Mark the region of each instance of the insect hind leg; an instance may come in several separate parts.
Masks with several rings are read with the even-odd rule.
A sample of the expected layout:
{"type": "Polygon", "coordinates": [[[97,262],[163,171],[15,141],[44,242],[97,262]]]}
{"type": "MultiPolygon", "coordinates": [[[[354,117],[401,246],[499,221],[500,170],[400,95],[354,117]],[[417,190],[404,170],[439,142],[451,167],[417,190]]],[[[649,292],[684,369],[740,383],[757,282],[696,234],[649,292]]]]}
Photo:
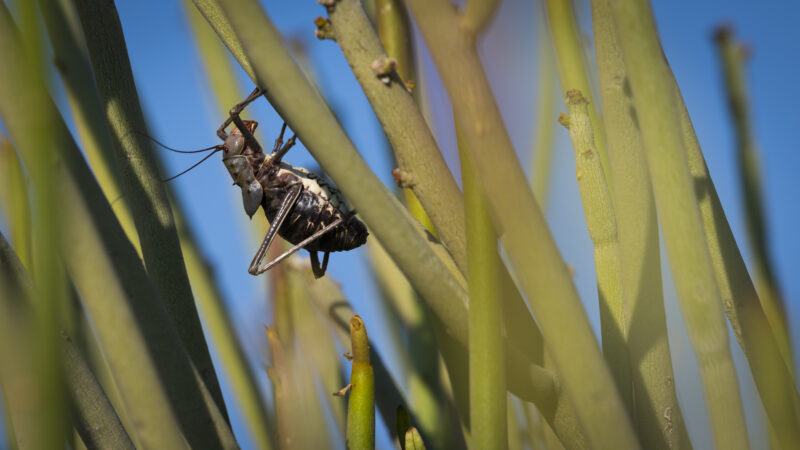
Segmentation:
{"type": "Polygon", "coordinates": [[[320,264],[316,250],[310,253],[311,266],[313,274],[315,278],[321,278],[325,274],[329,258],[330,252],[324,252],[323,261],[321,265],[320,264]]]}

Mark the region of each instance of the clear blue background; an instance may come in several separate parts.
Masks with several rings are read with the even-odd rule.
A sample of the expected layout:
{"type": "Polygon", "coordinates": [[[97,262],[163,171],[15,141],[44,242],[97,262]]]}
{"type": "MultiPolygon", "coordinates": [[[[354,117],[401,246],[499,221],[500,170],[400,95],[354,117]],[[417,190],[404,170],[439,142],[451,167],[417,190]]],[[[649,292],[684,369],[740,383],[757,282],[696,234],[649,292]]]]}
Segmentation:
{"type": "MultiPolygon", "coordinates": [[[[741,250],[748,256],[732,128],[721,81],[720,66],[711,38],[714,27],[724,22],[734,25],[737,37],[755,50],[748,66],[755,133],[762,151],[765,204],[772,255],[785,296],[790,320],[796,331],[799,313],[800,279],[796,277],[800,239],[796,229],[800,213],[797,207],[800,129],[798,75],[800,2],[694,1],[654,1],[654,9],[665,52],[683,92],[714,181],[741,250]]],[[[169,145],[187,150],[217,144],[215,130],[224,117],[211,92],[181,2],[145,1],[117,1],[137,85],[153,136],[169,145]]],[[[271,323],[269,302],[266,296],[266,277],[251,277],[246,270],[257,245],[242,209],[240,195],[216,157],[172,183],[186,207],[190,221],[224,293],[234,321],[266,388],[263,325],[271,323]]],[[[496,96],[523,167],[529,166],[536,96],[560,93],[537,93],[536,42],[539,5],[524,0],[504,0],[480,49],[496,96]]],[[[313,19],[325,12],[314,0],[262,2],[269,15],[285,36],[304,41],[324,95],[340,116],[352,140],[383,181],[391,187],[390,165],[386,160],[384,139],[372,112],[335,42],[315,40],[313,19]]],[[[574,178],[572,151],[565,131],[558,127],[548,215],[553,233],[565,260],[576,269],[575,281],[596,330],[599,324],[591,244],[588,238],[574,178]]],[[[711,444],[696,365],[668,282],[667,285],[670,334],[679,398],[695,448],[710,448],[711,444]]],[[[364,250],[332,255],[328,275],[341,282],[356,311],[365,319],[378,351],[385,351],[381,323],[383,316],[376,289],[364,279],[369,275],[364,250]]],[[[423,55],[438,143],[455,173],[459,173],[447,96],[428,58],[423,55]]],[[[757,396],[744,363],[739,365],[753,448],[766,448],[767,441],[757,396]]],[[[258,135],[263,143],[272,141],[282,122],[265,100],[259,100],[247,112],[260,121],[258,135]]],[[[195,158],[163,152],[167,174],[175,174],[192,164],[195,158]]],[[[315,162],[301,146],[286,158],[295,165],[316,168],[315,162]]],[[[252,446],[234,405],[229,403],[236,433],[244,447],[252,446]]],[[[587,41],[592,40],[588,2],[579,2],[580,18],[587,41]]],[[[239,73],[243,97],[253,84],[239,73]]],[[[731,343],[739,363],[744,360],[735,342],[731,343]]],[[[264,216],[257,213],[253,220],[266,227],[264,216]]],[[[378,436],[379,447],[390,445],[385,436],[378,436]]],[[[54,87],[66,117],[63,95],[54,87]]],[[[552,120],[564,109],[560,100],[552,120]]]]}

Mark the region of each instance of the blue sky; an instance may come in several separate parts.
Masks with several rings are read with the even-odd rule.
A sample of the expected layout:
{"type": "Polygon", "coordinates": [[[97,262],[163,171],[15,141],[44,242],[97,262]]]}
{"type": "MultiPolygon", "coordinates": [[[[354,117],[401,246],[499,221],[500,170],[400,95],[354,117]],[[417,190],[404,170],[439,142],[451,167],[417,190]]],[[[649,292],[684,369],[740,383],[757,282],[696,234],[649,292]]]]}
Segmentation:
{"type": "MultiPolygon", "coordinates": [[[[724,96],[718,59],[711,38],[713,28],[725,21],[735,26],[736,36],[754,49],[748,68],[756,136],[761,148],[766,212],[773,259],[787,302],[790,319],[795,329],[800,315],[800,277],[796,277],[800,255],[800,235],[796,231],[800,210],[797,206],[800,130],[798,126],[800,94],[794,82],[798,72],[800,3],[796,2],[698,1],[654,1],[654,9],[665,52],[682,90],[717,189],[742,251],[747,254],[732,127],[724,96]]],[[[217,144],[216,129],[224,117],[211,94],[181,3],[150,0],[135,2],[117,1],[140,97],[154,137],[171,146],[188,149],[217,144]]],[[[264,352],[263,326],[271,322],[264,277],[251,277],[246,271],[257,244],[246,221],[239,194],[218,159],[214,158],[172,183],[188,210],[189,219],[221,286],[238,329],[257,367],[264,352]]],[[[481,48],[495,93],[522,165],[527,168],[533,135],[535,92],[537,74],[535,17],[541,10],[532,1],[504,0],[481,48]]],[[[370,109],[335,42],[314,39],[312,20],[325,12],[314,0],[290,1],[263,1],[266,10],[284,35],[304,40],[320,80],[320,87],[362,154],[385,184],[391,185],[390,167],[385,158],[384,138],[370,109]]],[[[575,280],[593,325],[599,324],[591,248],[575,183],[571,149],[566,132],[558,126],[548,219],[565,260],[576,268],[575,280]]],[[[676,308],[668,307],[671,340],[679,395],[696,448],[707,448],[710,444],[694,359],[676,308]]],[[[363,250],[332,255],[328,274],[339,281],[368,326],[383,321],[376,288],[363,281],[369,273],[363,250]]],[[[433,106],[437,140],[455,173],[459,171],[447,97],[428,59],[423,58],[433,106]]],[[[258,100],[247,112],[261,122],[258,135],[263,143],[272,141],[282,122],[265,100],[258,100]]],[[[163,152],[167,174],[175,174],[192,164],[195,158],[163,152]]],[[[750,407],[751,438],[759,448],[765,439],[757,408],[750,407]]],[[[316,168],[316,164],[301,145],[285,159],[295,165],[316,168]]],[[[746,404],[758,401],[745,370],[741,372],[746,404]]],[[[587,2],[579,2],[583,30],[591,41],[591,28],[587,2]]],[[[384,337],[378,325],[368,329],[379,350],[384,337]]],[[[253,85],[240,73],[243,96],[253,85]]],[[[237,432],[245,445],[249,441],[237,423],[237,432]]],[[[253,220],[266,227],[264,216],[257,213],[253,220]]],[[[675,303],[668,287],[668,302],[675,303]]]]}

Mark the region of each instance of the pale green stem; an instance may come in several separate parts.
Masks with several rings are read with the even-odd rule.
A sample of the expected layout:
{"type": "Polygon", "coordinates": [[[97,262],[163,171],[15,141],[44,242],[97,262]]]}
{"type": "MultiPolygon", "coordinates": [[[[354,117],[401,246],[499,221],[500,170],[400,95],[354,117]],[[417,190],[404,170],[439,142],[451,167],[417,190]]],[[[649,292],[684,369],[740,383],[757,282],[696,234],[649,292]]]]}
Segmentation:
{"type": "Polygon", "coordinates": [[[503,331],[500,280],[500,267],[502,263],[498,253],[497,238],[488,213],[488,207],[478,184],[477,171],[468,150],[469,145],[463,140],[459,140],[459,149],[465,198],[470,302],[469,380],[471,444],[472,448],[486,448],[503,449],[508,447],[507,398],[505,379],[505,356],[502,339],[503,331]]]}
{"type": "MultiPolygon", "coordinates": [[[[341,287],[335,282],[326,277],[314,281],[310,270],[305,270],[304,273],[310,298],[319,312],[326,318],[340,345],[346,348],[350,341],[348,319],[353,317],[354,313],[350,304],[341,291],[341,287]]],[[[388,371],[380,356],[374,349],[370,347],[370,360],[375,376],[375,402],[387,429],[396,432],[395,421],[395,412],[399,405],[407,408],[405,400],[388,371]]],[[[416,415],[412,408],[411,413],[416,415]]]]}
{"type": "Polygon", "coordinates": [[[613,381],[600,352],[587,317],[566,267],[547,229],[546,223],[521,170],[480,62],[472,37],[464,34],[457,14],[446,0],[409,0],[409,6],[428,44],[457,115],[457,125],[470,146],[496,227],[502,235],[502,241],[517,280],[531,304],[560,377],[559,381],[575,407],[575,411],[586,430],[589,445],[599,448],[636,448],[638,444],[613,381]],[[617,424],[612,431],[607,425],[610,420],[617,424]]]}
{"type": "Polygon", "coordinates": [[[536,18],[537,36],[537,70],[538,80],[536,92],[536,116],[535,133],[533,149],[531,176],[534,194],[543,211],[546,212],[547,208],[552,166],[552,158],[554,151],[554,145],[556,106],[556,96],[554,92],[558,87],[555,78],[554,60],[552,38],[546,29],[544,21],[539,13],[536,18]]]}
{"type": "MultiPolygon", "coordinates": [[[[589,99],[593,98],[589,71],[586,65],[580,33],[571,0],[546,0],[545,5],[555,51],[558,72],[563,95],[572,90],[579,90],[589,99]]],[[[604,127],[594,102],[592,100],[588,107],[592,127],[595,133],[595,140],[597,149],[607,181],[610,180],[608,154],[604,127]]],[[[609,184],[609,188],[613,193],[613,186],[609,184]]]]}
{"type": "MultiPolygon", "coordinates": [[[[36,386],[38,402],[34,403],[37,430],[42,448],[55,448],[61,444],[67,435],[67,397],[60,351],[59,334],[61,320],[66,320],[67,290],[63,267],[57,255],[64,206],[58,199],[58,185],[54,182],[57,171],[51,154],[56,147],[54,133],[45,125],[53,118],[47,116],[48,111],[43,111],[40,117],[31,117],[36,125],[28,130],[31,135],[26,145],[17,141],[20,150],[29,152],[29,156],[24,165],[32,180],[30,200],[32,257],[30,271],[38,289],[29,293],[32,303],[32,366],[31,381],[36,386]]],[[[45,80],[40,26],[36,16],[36,6],[31,2],[22,2],[18,11],[22,30],[26,31],[24,38],[27,60],[14,69],[41,84],[45,80]]],[[[34,103],[28,107],[33,110],[43,107],[47,100],[46,96],[37,96],[34,103]]]]}
{"type": "Polygon", "coordinates": [[[659,219],[681,310],[697,359],[716,446],[725,449],[748,448],[749,444],[738,382],[728,343],[728,334],[723,314],[721,296],[714,277],[712,262],[694,189],[694,182],[689,170],[671,77],[662,53],[649,3],[635,0],[616,0],[611,2],[612,16],[618,32],[624,60],[628,71],[639,123],[641,127],[647,161],[654,191],[659,219]]]}
{"type": "Polygon", "coordinates": [[[0,190],[0,199],[7,221],[10,237],[19,257],[25,267],[31,267],[32,250],[30,209],[27,186],[21,165],[17,155],[10,141],[4,137],[0,137],[0,177],[3,181],[0,190]]]}
{"type": "Polygon", "coordinates": [[[376,74],[375,64],[387,64],[387,55],[358,0],[341,0],[327,8],[334,36],[373,109],[393,149],[403,180],[416,194],[442,240],[463,273],[466,258],[463,199],[460,191],[413,97],[395,71],[388,69],[384,79],[376,74]]]}
{"type": "Polygon", "coordinates": [[[749,242],[753,255],[753,265],[755,269],[755,278],[762,307],[772,328],[783,356],[789,363],[790,370],[794,372],[790,332],[783,297],[772,267],[769,249],[769,237],[765,216],[763,196],[763,184],[759,152],[756,142],[750,112],[747,83],[744,65],[749,53],[744,46],[735,42],[731,28],[723,27],[716,32],[716,40],[724,71],[729,106],[737,134],[737,153],[749,242]]]}
{"type": "Polygon", "coordinates": [[[712,181],[683,99],[673,76],[672,81],[680,118],[684,144],[687,150],[688,160],[695,187],[695,194],[698,200],[713,265],[714,273],[721,292],[721,299],[735,336],[748,360],[753,378],[762,401],[770,424],[782,448],[800,448],[800,398],[790,367],[791,361],[784,359],[774,333],[761,306],[754,286],[738,248],[712,181]]]}
{"type": "Polygon", "coordinates": [[[352,351],[352,369],[350,383],[347,420],[346,447],[352,450],[369,450],[375,447],[375,408],[374,404],[375,388],[373,368],[370,364],[370,354],[366,328],[360,317],[356,315],[350,320],[350,328],[352,351]]]}
{"type": "Polygon", "coordinates": [[[635,410],[631,413],[635,420],[638,434],[645,448],[690,448],[691,444],[677,399],[668,338],[662,286],[658,229],[655,206],[640,129],[635,117],[630,85],[607,0],[593,0],[592,5],[592,19],[605,126],[607,134],[611,172],[616,188],[613,194],[618,232],[622,286],[622,301],[627,314],[621,329],[625,335],[633,376],[635,410]]]}
{"type": "MultiPolygon", "coordinates": [[[[360,213],[370,229],[381,242],[418,292],[456,341],[465,346],[467,341],[466,283],[446,249],[434,241],[397,201],[367,167],[325,103],[319,98],[287,51],[277,31],[258,5],[251,0],[227,0],[224,7],[232,21],[241,32],[241,43],[230,33],[230,24],[222,19],[215,3],[198,1],[196,3],[207,19],[216,21],[212,26],[219,30],[220,36],[234,55],[239,55],[247,67],[251,67],[247,61],[254,63],[259,75],[256,83],[266,90],[266,98],[290,124],[311,153],[360,213]],[[249,60],[241,53],[242,44],[249,49],[249,60]]],[[[507,304],[506,316],[511,342],[524,342],[522,349],[508,355],[508,362],[524,366],[526,371],[516,384],[509,382],[509,388],[522,397],[529,399],[550,395],[551,382],[536,385],[530,375],[548,377],[545,371],[534,365],[540,363],[529,350],[539,348],[541,341],[537,327],[516,293],[507,304]]]]}
{"type": "Polygon", "coordinates": [[[144,134],[147,129],[136,89],[119,18],[114,4],[95,0],[78,0],[76,5],[85,35],[96,82],[106,116],[126,198],[129,199],[147,270],[191,358],[205,382],[217,407],[227,422],[227,413],[194,301],[170,205],[153,156],[151,145],[144,134]]]}
{"type": "Polygon", "coordinates": [[[631,417],[635,417],[634,401],[631,368],[627,350],[627,327],[629,314],[622,298],[620,255],[617,227],[611,195],[596,148],[595,138],[588,110],[588,102],[579,90],[567,91],[565,101],[569,116],[563,116],[558,119],[569,131],[575,158],[575,172],[589,234],[594,246],[594,255],[600,310],[602,349],[616,382],[619,393],[631,417]]]}
{"type": "MultiPolygon", "coordinates": [[[[0,114],[26,162],[32,162],[35,140],[32,136],[44,128],[52,131],[56,150],[49,153],[49,159],[57,159],[55,179],[59,180],[59,203],[69,205],[63,212],[60,245],[61,254],[95,326],[105,349],[107,358],[136,428],[132,432],[140,437],[137,441],[148,447],[183,448],[185,443],[169,399],[181,405],[182,419],[187,420],[199,416],[200,428],[196,438],[212,433],[221,435],[225,443],[233,443],[232,436],[222,428],[214,430],[206,424],[222,421],[217,410],[215,418],[202,417],[205,406],[214,405],[187,356],[173,327],[165,313],[133,247],[126,238],[74,142],[42,85],[19,69],[27,64],[10,16],[3,7],[0,11],[0,48],[8,63],[0,73],[0,114]]],[[[214,442],[215,437],[208,436],[207,442],[214,442]]],[[[205,413],[214,415],[215,409],[205,413]]]]}

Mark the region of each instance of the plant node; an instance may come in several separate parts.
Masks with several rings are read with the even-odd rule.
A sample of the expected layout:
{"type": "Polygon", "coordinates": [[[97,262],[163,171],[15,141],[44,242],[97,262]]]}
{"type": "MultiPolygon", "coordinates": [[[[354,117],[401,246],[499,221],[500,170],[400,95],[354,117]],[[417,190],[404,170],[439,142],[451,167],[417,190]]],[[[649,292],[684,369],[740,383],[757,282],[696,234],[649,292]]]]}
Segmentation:
{"type": "Polygon", "coordinates": [[[392,75],[395,71],[397,66],[397,61],[393,58],[384,56],[377,59],[372,62],[371,67],[376,76],[385,84],[390,84],[392,75]]]}

